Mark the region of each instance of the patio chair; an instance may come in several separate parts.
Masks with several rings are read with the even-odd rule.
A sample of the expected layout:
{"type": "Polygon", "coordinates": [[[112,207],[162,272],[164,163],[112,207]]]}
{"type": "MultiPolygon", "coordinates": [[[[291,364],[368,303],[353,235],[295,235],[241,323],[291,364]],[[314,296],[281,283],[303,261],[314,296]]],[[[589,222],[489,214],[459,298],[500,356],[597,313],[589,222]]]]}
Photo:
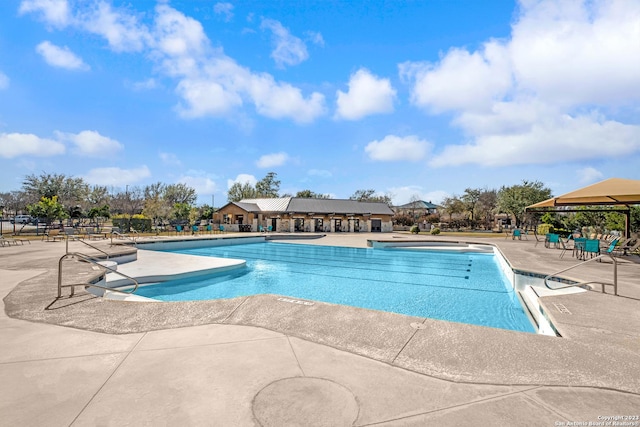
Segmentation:
{"type": "MultiPolygon", "coordinates": [[[[618,238],[615,238],[608,247],[604,253],[607,254],[613,255],[613,254],[616,250],[616,246],[619,240],[618,238]]],[[[601,262],[601,258],[597,260],[600,262],[601,262]]]]}
{"type": "Polygon", "coordinates": [[[210,224],[206,226],[206,231],[208,234],[212,234],[213,230],[211,225],[210,224]]]}
{"type": "Polygon", "coordinates": [[[13,244],[17,246],[18,242],[18,240],[13,238],[5,238],[4,236],[0,235],[0,245],[3,246],[9,246],[12,244],[13,244]]]}
{"type": "Polygon", "coordinates": [[[219,226],[219,231],[220,233],[224,233],[225,231],[225,227],[222,225],[219,226]]]}
{"type": "Polygon", "coordinates": [[[572,255],[575,251],[575,241],[573,235],[571,234],[566,240],[566,241],[561,238],[559,240],[562,251],[559,257],[562,258],[567,251],[570,250],[572,251],[572,255]]]}
{"type": "Polygon", "coordinates": [[[546,235],[545,244],[545,248],[549,248],[553,243],[555,248],[559,248],[558,247],[560,243],[560,236],[557,234],[553,233],[549,233],[546,235]]]}
{"type": "Polygon", "coordinates": [[[582,259],[586,259],[587,254],[590,254],[591,259],[595,255],[600,255],[600,241],[596,239],[587,239],[585,242],[584,248],[582,251],[582,259]]]}
{"type": "Polygon", "coordinates": [[[522,239],[522,233],[520,229],[514,229],[512,233],[512,240],[515,240],[517,237],[519,241],[520,240],[522,239]]]}
{"type": "Polygon", "coordinates": [[[60,235],[60,230],[58,229],[51,229],[47,231],[46,231],[44,235],[43,236],[43,240],[50,241],[54,241],[52,242],[64,240],[65,237],[62,235],[60,235]]]}
{"type": "Polygon", "coordinates": [[[632,243],[634,239],[630,239],[626,242],[627,243],[622,245],[621,244],[617,251],[622,251],[622,255],[624,256],[636,254],[638,252],[640,252],[640,238],[636,238],[638,239],[635,239],[635,243],[632,243]]]}
{"type": "Polygon", "coordinates": [[[193,225],[192,228],[192,235],[196,234],[200,231],[198,226],[197,225],[193,225]]]}
{"type": "Polygon", "coordinates": [[[177,225],[175,226],[176,234],[181,233],[183,233],[184,229],[183,231],[183,226],[181,225],[177,225]]]}

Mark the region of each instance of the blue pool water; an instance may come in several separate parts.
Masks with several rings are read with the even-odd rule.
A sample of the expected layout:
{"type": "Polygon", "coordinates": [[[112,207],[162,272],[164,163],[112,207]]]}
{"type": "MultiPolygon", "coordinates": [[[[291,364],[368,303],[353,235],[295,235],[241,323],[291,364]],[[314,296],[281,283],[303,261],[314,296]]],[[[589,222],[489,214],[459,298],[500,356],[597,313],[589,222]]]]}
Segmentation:
{"type": "Polygon", "coordinates": [[[511,286],[500,270],[493,254],[416,251],[397,249],[369,249],[291,244],[267,242],[170,251],[187,254],[247,260],[247,267],[206,277],[171,281],[140,287],[135,294],[166,301],[180,301],[230,298],[258,294],[273,294],[398,313],[412,316],[425,317],[527,332],[535,332],[511,286]]]}

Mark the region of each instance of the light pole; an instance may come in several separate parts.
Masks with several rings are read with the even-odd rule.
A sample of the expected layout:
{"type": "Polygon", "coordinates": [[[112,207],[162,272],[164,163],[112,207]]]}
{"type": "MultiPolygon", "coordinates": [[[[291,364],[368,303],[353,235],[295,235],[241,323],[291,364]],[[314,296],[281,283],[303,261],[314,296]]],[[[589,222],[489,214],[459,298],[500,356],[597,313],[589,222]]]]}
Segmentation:
{"type": "Polygon", "coordinates": [[[1,237],[3,233],[2,226],[3,228],[4,216],[4,205],[0,205],[0,235],[1,237]]]}

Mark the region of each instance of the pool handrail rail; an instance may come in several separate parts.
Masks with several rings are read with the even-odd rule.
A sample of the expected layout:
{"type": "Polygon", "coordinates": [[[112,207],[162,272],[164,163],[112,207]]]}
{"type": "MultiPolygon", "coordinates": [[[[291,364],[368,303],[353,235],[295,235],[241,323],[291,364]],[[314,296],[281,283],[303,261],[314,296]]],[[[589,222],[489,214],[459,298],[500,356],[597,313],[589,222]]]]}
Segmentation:
{"type": "Polygon", "coordinates": [[[614,295],[618,295],[617,291],[618,287],[617,278],[617,270],[618,262],[616,258],[609,253],[605,253],[581,262],[572,266],[548,275],[544,279],[544,283],[547,288],[551,290],[556,290],[565,289],[573,287],[583,287],[584,285],[595,284],[601,284],[602,289],[602,293],[605,293],[605,286],[613,286],[614,291],[614,295]],[[592,261],[599,260],[607,256],[611,258],[613,262],[613,282],[607,282],[600,280],[580,281],[560,287],[552,287],[548,284],[549,279],[556,277],[557,275],[573,269],[592,261]]]}
{"type": "Polygon", "coordinates": [[[133,294],[139,286],[138,281],[134,278],[108,266],[101,264],[90,257],[88,255],[77,252],[67,252],[58,260],[58,298],[62,298],[62,287],[71,287],[71,291],[70,296],[73,296],[75,292],[75,286],[93,287],[125,294],[133,294]],[[93,264],[133,281],[134,287],[128,290],[122,290],[118,289],[91,283],[77,283],[62,285],[62,260],[72,256],[77,257],[85,261],[93,264]]]}

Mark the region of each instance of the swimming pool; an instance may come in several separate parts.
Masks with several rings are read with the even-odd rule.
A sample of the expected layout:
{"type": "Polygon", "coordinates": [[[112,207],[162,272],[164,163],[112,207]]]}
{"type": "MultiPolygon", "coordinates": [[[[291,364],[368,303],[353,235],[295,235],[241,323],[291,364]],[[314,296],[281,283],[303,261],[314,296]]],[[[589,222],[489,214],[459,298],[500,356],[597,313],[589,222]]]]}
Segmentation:
{"type": "Polygon", "coordinates": [[[176,250],[169,251],[194,255],[241,259],[247,260],[247,267],[199,278],[176,280],[140,287],[135,294],[164,301],[180,301],[230,298],[259,294],[273,294],[410,315],[529,332],[536,332],[511,286],[502,273],[493,253],[431,251],[427,252],[398,249],[371,249],[265,242],[176,250]]]}

